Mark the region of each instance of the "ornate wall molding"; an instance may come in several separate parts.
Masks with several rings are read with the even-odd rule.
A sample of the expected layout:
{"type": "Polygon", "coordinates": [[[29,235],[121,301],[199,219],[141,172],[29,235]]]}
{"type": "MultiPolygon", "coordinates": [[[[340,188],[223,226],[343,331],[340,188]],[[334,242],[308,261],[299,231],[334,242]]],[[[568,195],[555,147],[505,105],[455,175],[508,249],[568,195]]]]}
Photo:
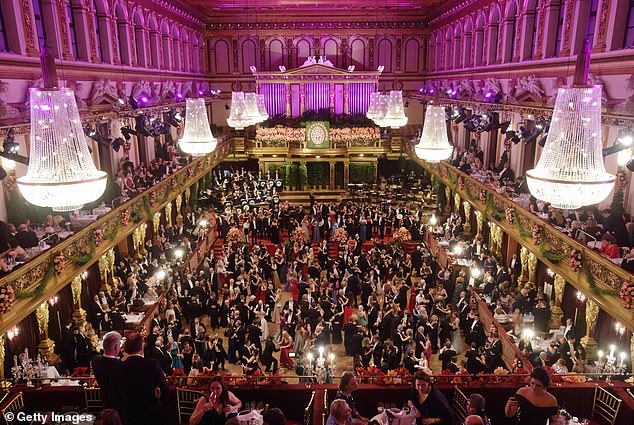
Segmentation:
{"type": "Polygon", "coordinates": [[[283,22],[241,23],[207,23],[206,29],[212,31],[239,31],[268,30],[305,30],[324,29],[357,30],[366,29],[370,30],[391,29],[423,29],[427,26],[422,22],[398,22],[395,21],[391,22],[283,22]]]}

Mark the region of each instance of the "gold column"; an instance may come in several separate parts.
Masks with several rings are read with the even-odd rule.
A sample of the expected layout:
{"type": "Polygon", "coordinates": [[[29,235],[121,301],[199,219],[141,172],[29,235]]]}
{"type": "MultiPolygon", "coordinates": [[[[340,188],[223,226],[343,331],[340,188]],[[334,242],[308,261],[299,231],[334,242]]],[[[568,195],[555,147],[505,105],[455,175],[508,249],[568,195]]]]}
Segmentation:
{"type": "Polygon", "coordinates": [[[35,313],[38,323],[41,339],[41,341],[38,346],[38,349],[49,364],[55,364],[58,357],[54,352],[55,343],[48,338],[49,307],[48,302],[44,301],[36,310],[35,313]]]}
{"type": "Polygon", "coordinates": [[[300,98],[300,115],[304,113],[305,111],[305,96],[306,98],[305,84],[301,83],[300,84],[300,90],[299,94],[300,98]]]}
{"type": "Polygon", "coordinates": [[[454,195],[454,211],[458,216],[460,212],[460,205],[461,201],[460,196],[457,192],[454,195]]]}
{"type": "Polygon", "coordinates": [[[165,209],[165,216],[166,226],[167,228],[172,227],[172,203],[170,202],[166,204],[165,209]]]}
{"type": "Polygon", "coordinates": [[[181,206],[183,198],[182,199],[182,194],[180,194],[176,197],[175,202],[177,215],[176,216],[176,222],[177,226],[181,226],[183,222],[183,217],[181,214],[181,206]]]}
{"type": "Polygon", "coordinates": [[[484,220],[484,214],[481,212],[476,210],[475,213],[476,214],[477,230],[476,237],[481,237],[483,228],[484,220]]]}
{"type": "Polygon", "coordinates": [[[553,307],[551,309],[550,329],[558,328],[561,326],[563,317],[563,311],[561,308],[561,304],[563,300],[563,296],[565,285],[565,279],[561,276],[559,274],[555,274],[554,279],[554,290],[555,294],[553,307]]]}
{"type": "Polygon", "coordinates": [[[447,206],[450,211],[451,208],[451,189],[447,186],[445,186],[445,194],[447,202],[447,206]]]}
{"type": "Polygon", "coordinates": [[[464,200],[463,205],[465,216],[464,231],[468,233],[469,233],[471,229],[470,226],[470,218],[471,206],[469,202],[464,200]]]}
{"type": "Polygon", "coordinates": [[[587,360],[592,360],[596,359],[597,343],[594,337],[594,332],[599,312],[599,308],[597,304],[589,298],[586,300],[586,335],[580,340],[586,350],[587,360]]]}
{"type": "MultiPolygon", "coordinates": [[[[5,350],[4,336],[0,336],[0,364],[4,366],[5,350]]],[[[0,379],[4,379],[4,367],[0,367],[0,379]]],[[[3,384],[2,387],[4,388],[3,384]]]]}
{"type": "Polygon", "coordinates": [[[537,257],[531,251],[528,256],[528,276],[529,282],[534,283],[535,283],[535,278],[537,263],[537,257]]]}
{"type": "Polygon", "coordinates": [[[489,248],[490,252],[497,255],[497,251],[495,234],[496,230],[496,224],[490,221],[488,222],[489,228],[489,248]]]}
{"type": "Polygon", "coordinates": [[[344,190],[348,190],[349,178],[349,163],[350,162],[346,161],[344,163],[344,186],[343,188],[344,190]]]}
{"type": "Polygon", "coordinates": [[[523,246],[522,247],[520,251],[521,271],[519,279],[520,282],[526,282],[528,278],[528,260],[529,252],[527,248],[523,246]]]}
{"type": "Polygon", "coordinates": [[[155,235],[158,234],[158,230],[160,223],[161,214],[159,210],[158,212],[157,212],[153,215],[152,220],[154,233],[155,235]]]}
{"type": "Polygon", "coordinates": [[[72,315],[73,319],[76,324],[84,323],[86,320],[86,312],[81,306],[82,280],[81,276],[77,275],[71,283],[72,297],[73,295],[73,301],[75,308],[72,315]]]}

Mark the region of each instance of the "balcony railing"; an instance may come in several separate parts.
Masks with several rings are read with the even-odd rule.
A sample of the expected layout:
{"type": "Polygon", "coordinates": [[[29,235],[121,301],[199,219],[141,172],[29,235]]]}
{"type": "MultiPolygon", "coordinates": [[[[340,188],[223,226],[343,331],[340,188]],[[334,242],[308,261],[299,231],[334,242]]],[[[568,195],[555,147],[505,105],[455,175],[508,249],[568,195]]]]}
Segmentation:
{"type": "Polygon", "coordinates": [[[497,224],[509,235],[530,251],[539,259],[568,282],[587,295],[612,317],[625,324],[628,329],[634,330],[634,310],[626,309],[618,296],[618,292],[624,282],[634,279],[633,275],[619,267],[606,258],[562,232],[513,201],[499,194],[491,187],[483,184],[447,163],[430,164],[417,158],[409,148],[410,156],[455,193],[485,214],[487,219],[497,224]],[[584,266],[578,271],[574,271],[568,262],[568,256],[573,249],[581,252],[584,266]],[[541,228],[541,243],[535,244],[532,237],[532,231],[537,225],[541,228]],[[506,217],[509,208],[515,219],[511,224],[506,217]]]}
{"type": "MultiPolygon", "coordinates": [[[[233,151],[231,141],[226,141],[219,145],[213,153],[197,159],[141,194],[117,207],[94,222],[48,251],[45,255],[40,255],[0,280],[0,287],[12,286],[17,297],[10,309],[0,315],[0,334],[6,333],[7,329],[27,316],[41,304],[68,284],[75,277],[100,259],[104,253],[116,246],[135,230],[141,224],[152,220],[155,213],[160,211],[201,178],[233,151]],[[102,230],[104,235],[103,241],[96,245],[94,231],[98,229],[102,230]],[[65,259],[63,268],[55,269],[55,259],[59,259],[65,259]]],[[[183,199],[183,209],[187,201],[183,199]]]]}

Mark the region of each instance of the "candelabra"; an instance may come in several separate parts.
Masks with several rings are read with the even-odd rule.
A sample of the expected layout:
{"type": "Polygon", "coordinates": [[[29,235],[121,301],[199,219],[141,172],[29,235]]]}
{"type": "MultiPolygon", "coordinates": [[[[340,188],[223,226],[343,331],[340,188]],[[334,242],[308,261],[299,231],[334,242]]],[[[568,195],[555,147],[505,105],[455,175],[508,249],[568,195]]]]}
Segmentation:
{"type": "Polygon", "coordinates": [[[598,360],[594,363],[598,374],[605,375],[606,382],[610,382],[613,375],[621,375],[625,373],[627,369],[627,365],[625,363],[626,354],[624,352],[620,353],[620,363],[617,364],[617,358],[615,355],[615,345],[610,345],[610,352],[604,362],[604,355],[603,351],[598,351],[598,360]]]}
{"type": "Polygon", "coordinates": [[[27,386],[33,386],[31,381],[36,378],[46,377],[48,367],[48,362],[42,359],[40,355],[38,354],[36,359],[29,359],[28,348],[25,348],[24,353],[19,355],[14,355],[14,365],[11,369],[12,374],[15,381],[26,381],[27,386]]]}
{"type": "Polygon", "coordinates": [[[334,353],[329,353],[329,365],[326,364],[326,359],[324,356],[324,347],[319,347],[319,356],[313,363],[313,357],[312,353],[307,353],[308,365],[308,375],[314,376],[316,383],[321,384],[328,383],[332,383],[332,378],[334,371],[334,353]]]}

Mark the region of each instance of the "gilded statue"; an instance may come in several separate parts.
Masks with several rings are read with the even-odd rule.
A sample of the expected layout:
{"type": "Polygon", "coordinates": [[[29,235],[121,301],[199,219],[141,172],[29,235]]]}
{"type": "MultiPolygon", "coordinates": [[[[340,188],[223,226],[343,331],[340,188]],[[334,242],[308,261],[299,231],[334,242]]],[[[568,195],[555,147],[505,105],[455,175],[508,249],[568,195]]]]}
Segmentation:
{"type": "Polygon", "coordinates": [[[49,311],[47,302],[43,302],[43,303],[39,305],[35,311],[35,313],[38,324],[39,329],[41,334],[47,335],[48,331],[49,311]]]}
{"type": "Polygon", "coordinates": [[[519,280],[522,281],[526,281],[527,277],[528,265],[528,258],[529,252],[527,248],[523,247],[522,247],[520,251],[521,269],[520,277],[519,280]]]}
{"type": "Polygon", "coordinates": [[[554,278],[555,301],[555,305],[560,306],[563,300],[563,296],[565,285],[565,280],[561,275],[557,274],[556,274],[554,278]]]}
{"type": "Polygon", "coordinates": [[[593,335],[597,320],[599,312],[599,307],[596,302],[592,301],[591,299],[587,299],[586,304],[586,317],[587,335],[593,335]]]}
{"type": "Polygon", "coordinates": [[[81,302],[82,282],[81,276],[78,275],[73,279],[71,283],[71,287],[73,299],[73,303],[76,305],[80,306],[81,302]]]}
{"type": "Polygon", "coordinates": [[[528,254],[528,262],[529,262],[528,266],[529,282],[534,283],[535,283],[535,276],[537,265],[537,257],[532,252],[528,254]]]}

